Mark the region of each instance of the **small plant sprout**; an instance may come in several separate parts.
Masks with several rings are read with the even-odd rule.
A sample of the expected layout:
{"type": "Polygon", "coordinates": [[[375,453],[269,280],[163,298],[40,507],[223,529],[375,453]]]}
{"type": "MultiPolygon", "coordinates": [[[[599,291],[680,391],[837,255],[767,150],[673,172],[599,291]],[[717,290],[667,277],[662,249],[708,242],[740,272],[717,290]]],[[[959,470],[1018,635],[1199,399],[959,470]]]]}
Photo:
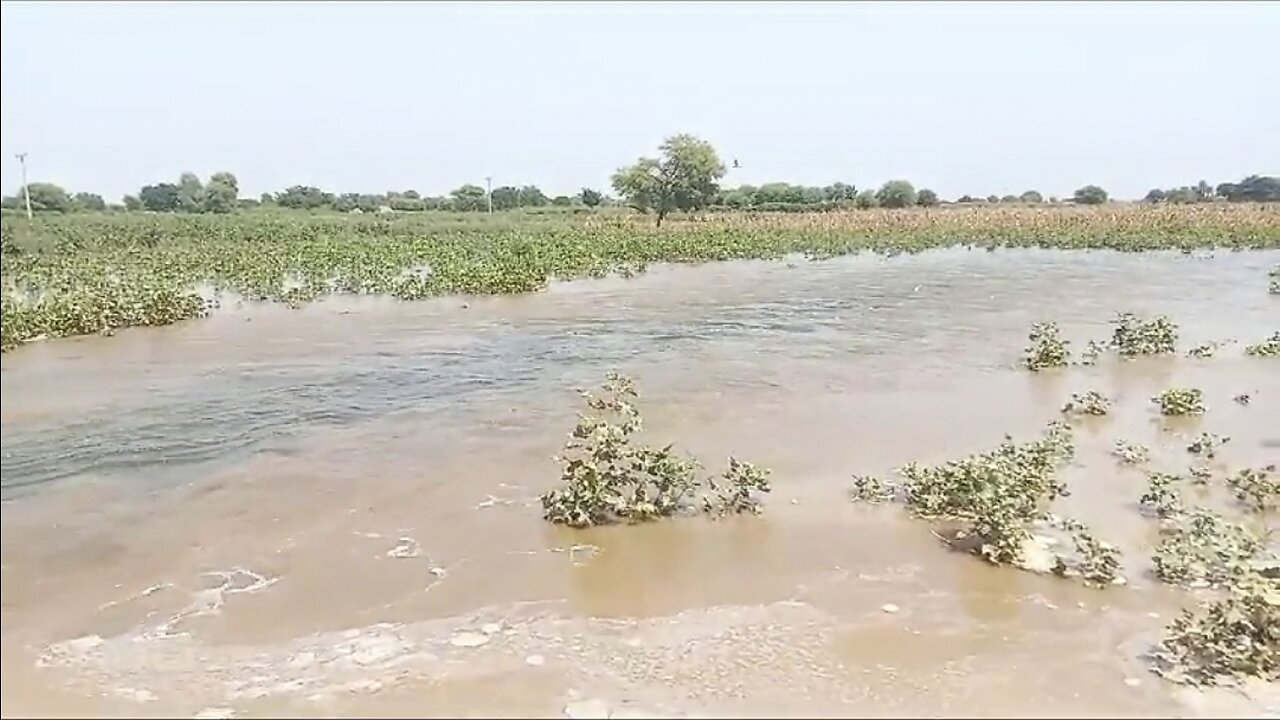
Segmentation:
{"type": "Polygon", "coordinates": [[[1245,351],[1246,355],[1257,357],[1271,357],[1280,356],[1280,331],[1276,331],[1267,339],[1257,344],[1246,346],[1245,351]]]}
{"type": "Polygon", "coordinates": [[[1177,416],[1198,415],[1204,413],[1203,396],[1201,390],[1194,388],[1171,388],[1163,391],[1151,400],[1159,406],[1161,414],[1168,416],[1177,416]]]}
{"type": "Polygon", "coordinates": [[[1186,447],[1187,451],[1194,454],[1210,459],[1215,458],[1217,449],[1230,441],[1230,437],[1205,432],[1201,434],[1186,447]]]}
{"type": "Polygon", "coordinates": [[[1023,366],[1032,371],[1038,371],[1049,368],[1067,366],[1070,360],[1070,352],[1068,348],[1068,341],[1062,339],[1056,323],[1050,322],[1034,323],[1029,334],[1030,345],[1024,349],[1023,366]]]}
{"type": "Polygon", "coordinates": [[[1134,443],[1128,443],[1122,440],[1117,440],[1113,449],[1112,454],[1119,458],[1123,463],[1134,465],[1143,464],[1149,461],[1150,455],[1150,450],[1145,445],[1134,443]]]}
{"type": "Polygon", "coordinates": [[[1110,407],[1110,400],[1101,393],[1094,390],[1090,390],[1083,394],[1073,394],[1071,400],[1066,403],[1062,409],[1062,414],[1077,416],[1103,416],[1108,414],[1110,407]]]}
{"type": "Polygon", "coordinates": [[[1122,356],[1131,357],[1142,355],[1152,355],[1175,353],[1177,338],[1177,326],[1166,316],[1161,315],[1149,320],[1145,320],[1132,313],[1120,313],[1113,322],[1113,332],[1111,344],[1122,356]]]}

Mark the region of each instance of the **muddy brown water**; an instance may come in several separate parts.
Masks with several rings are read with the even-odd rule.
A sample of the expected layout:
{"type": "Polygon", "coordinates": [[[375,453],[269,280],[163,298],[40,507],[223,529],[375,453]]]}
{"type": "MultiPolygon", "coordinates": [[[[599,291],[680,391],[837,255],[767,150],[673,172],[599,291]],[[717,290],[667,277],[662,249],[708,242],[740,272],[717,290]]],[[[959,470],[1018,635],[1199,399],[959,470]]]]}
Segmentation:
{"type": "Polygon", "coordinates": [[[540,295],[405,302],[330,298],[299,310],[227,302],[214,318],[175,326],[30,345],[3,357],[3,693],[4,715],[560,715],[565,711],[636,715],[1168,715],[1280,713],[1274,691],[1188,693],[1147,672],[1142,655],[1190,596],[1147,578],[1154,527],[1135,510],[1146,479],[1108,454],[1117,438],[1153,446],[1153,468],[1184,470],[1186,437],[1205,430],[1233,437],[1219,457],[1222,470],[1280,461],[1280,377],[1275,360],[1243,357],[1242,347],[1280,328],[1280,299],[1267,295],[1266,274],[1280,252],[1159,254],[955,250],[911,256],[657,267],[641,277],[557,284],[540,295]],[[1070,395],[1090,388],[1113,397],[1114,415],[1078,424],[1078,457],[1063,474],[1074,493],[1060,507],[1123,547],[1127,586],[1100,591],[951,554],[900,508],[849,503],[851,473],[885,474],[908,461],[937,462],[1038,433],[1070,395]],[[774,469],[763,517],[698,518],[576,532],[543,523],[536,496],[557,482],[556,454],[579,406],[572,388],[595,384],[613,367],[637,378],[649,438],[675,442],[717,470],[731,453],[774,469]],[[1168,313],[1180,324],[1182,350],[1202,341],[1237,339],[1213,358],[1103,359],[1097,366],[1033,375],[1014,367],[1032,321],[1055,318],[1076,346],[1107,336],[1115,312],[1168,313]],[[1209,413],[1183,423],[1159,421],[1148,398],[1175,383],[1202,387],[1209,413]]]}

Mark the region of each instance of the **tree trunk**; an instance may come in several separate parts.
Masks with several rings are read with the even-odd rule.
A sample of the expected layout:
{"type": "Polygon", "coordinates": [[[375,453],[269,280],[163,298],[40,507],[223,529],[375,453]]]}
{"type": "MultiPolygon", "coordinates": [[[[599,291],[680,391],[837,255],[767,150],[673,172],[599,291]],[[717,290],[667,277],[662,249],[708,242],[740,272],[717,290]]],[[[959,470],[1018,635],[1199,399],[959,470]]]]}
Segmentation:
{"type": "Polygon", "coordinates": [[[663,220],[666,214],[666,212],[662,210],[658,210],[656,217],[656,227],[660,228],[663,220]]]}

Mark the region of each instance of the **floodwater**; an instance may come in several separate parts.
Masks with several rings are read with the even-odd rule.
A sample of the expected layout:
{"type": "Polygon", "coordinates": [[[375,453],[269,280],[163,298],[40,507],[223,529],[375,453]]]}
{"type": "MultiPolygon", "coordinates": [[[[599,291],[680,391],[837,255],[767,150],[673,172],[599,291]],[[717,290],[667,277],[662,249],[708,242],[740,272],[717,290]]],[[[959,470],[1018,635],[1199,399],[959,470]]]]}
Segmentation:
{"type": "Polygon", "coordinates": [[[3,356],[2,652],[3,715],[547,715],[677,716],[1108,715],[1280,714],[1275,692],[1189,694],[1146,671],[1143,654],[1190,596],[1147,578],[1154,526],[1135,509],[1146,479],[1108,454],[1117,438],[1152,445],[1156,469],[1185,470],[1185,438],[1205,430],[1233,437],[1218,458],[1224,470],[1280,461],[1280,375],[1273,359],[1245,358],[1241,348],[1280,328],[1280,301],[1265,286],[1280,253],[1155,254],[951,250],[912,256],[657,267],[641,277],[557,284],[540,295],[405,302],[332,298],[297,310],[226,303],[213,319],[33,345],[3,356]],[[938,462],[1038,433],[1072,394],[1094,388],[1113,398],[1113,416],[1080,423],[1077,460],[1062,473],[1074,492],[1060,507],[1123,547],[1127,585],[1100,591],[951,553],[900,508],[849,503],[850,474],[886,474],[908,461],[938,462]],[[761,517],[683,519],[576,532],[542,522],[537,496],[558,481],[554,459],[580,408],[573,388],[596,384],[615,367],[637,379],[649,438],[676,442],[717,472],[730,454],[773,468],[774,487],[761,517]],[[1238,340],[1213,358],[1104,359],[1096,366],[1033,375],[1014,367],[1032,321],[1055,319],[1077,348],[1106,336],[1116,312],[1167,313],[1181,326],[1181,349],[1209,340],[1238,340]],[[1209,411],[1201,420],[1159,421],[1148,398],[1175,383],[1202,387],[1209,411]]]}

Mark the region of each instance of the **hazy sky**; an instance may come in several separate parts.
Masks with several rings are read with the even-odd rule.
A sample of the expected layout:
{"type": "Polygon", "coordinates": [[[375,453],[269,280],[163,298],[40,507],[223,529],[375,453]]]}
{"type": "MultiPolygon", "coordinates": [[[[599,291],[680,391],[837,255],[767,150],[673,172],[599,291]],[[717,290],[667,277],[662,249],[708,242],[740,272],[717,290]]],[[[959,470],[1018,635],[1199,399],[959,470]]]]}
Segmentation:
{"type": "Polygon", "coordinates": [[[1154,186],[1235,180],[1249,173],[1280,173],[1280,2],[1066,3],[565,3],[473,4],[349,3],[4,3],[0,12],[0,180],[6,195],[21,185],[14,152],[29,150],[31,177],[116,198],[147,183],[176,179],[181,172],[233,171],[246,197],[300,183],[337,191],[416,190],[439,195],[464,182],[539,185],[551,195],[607,185],[610,174],[676,132],[693,132],[743,164],[726,178],[727,185],[778,180],[815,184],[845,181],[865,188],[899,176],[948,196],[1041,190],[1045,195],[1066,195],[1082,184],[1097,182],[1119,197],[1139,196],[1154,186]]]}

